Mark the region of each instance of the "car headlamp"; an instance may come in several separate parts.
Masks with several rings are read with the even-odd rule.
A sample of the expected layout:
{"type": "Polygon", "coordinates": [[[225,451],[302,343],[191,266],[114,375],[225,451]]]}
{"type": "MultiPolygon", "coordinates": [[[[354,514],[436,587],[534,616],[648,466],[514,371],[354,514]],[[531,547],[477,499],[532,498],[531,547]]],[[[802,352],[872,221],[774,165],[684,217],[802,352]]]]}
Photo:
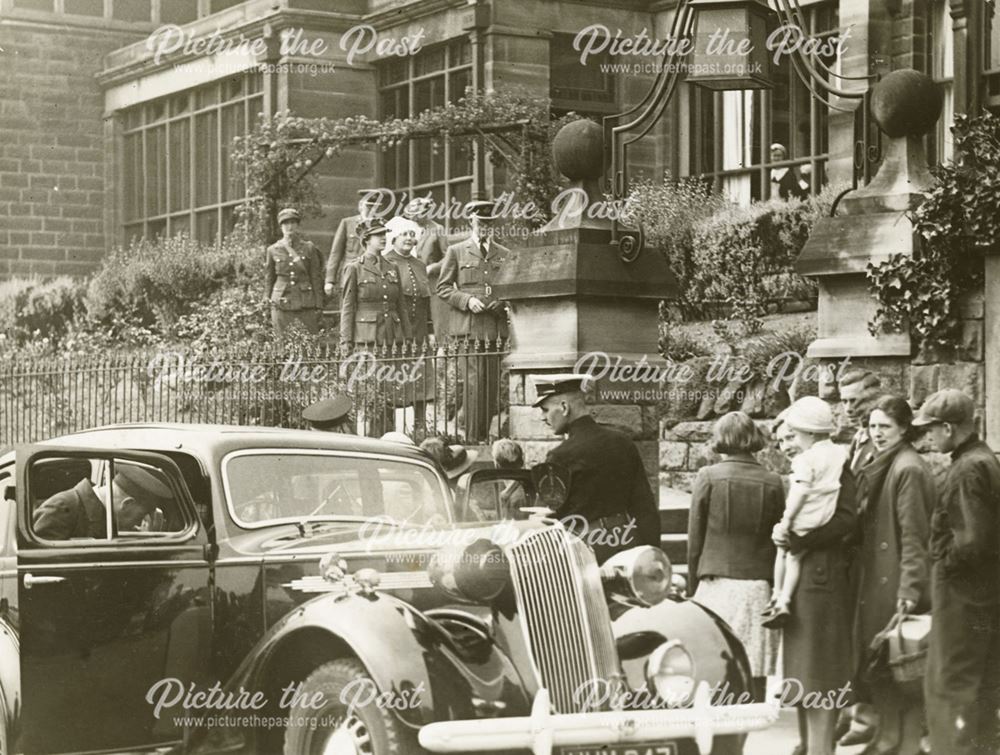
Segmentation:
{"type": "Polygon", "coordinates": [[[694,674],[695,670],[693,657],[679,640],[671,640],[660,645],[651,653],[647,662],[646,676],[648,685],[668,707],[677,707],[686,704],[693,693],[695,686],[694,674]]]}
{"type": "Polygon", "coordinates": [[[630,549],[614,555],[601,566],[601,573],[605,588],[609,595],[628,601],[637,602],[646,606],[653,606],[665,600],[671,594],[672,569],[669,559],[661,549],[647,545],[630,549]]]}
{"type": "Polygon", "coordinates": [[[509,568],[501,546],[486,539],[480,539],[468,545],[449,546],[438,551],[432,556],[427,569],[432,583],[450,596],[462,601],[481,604],[490,602],[500,594],[509,581],[509,568]]]}

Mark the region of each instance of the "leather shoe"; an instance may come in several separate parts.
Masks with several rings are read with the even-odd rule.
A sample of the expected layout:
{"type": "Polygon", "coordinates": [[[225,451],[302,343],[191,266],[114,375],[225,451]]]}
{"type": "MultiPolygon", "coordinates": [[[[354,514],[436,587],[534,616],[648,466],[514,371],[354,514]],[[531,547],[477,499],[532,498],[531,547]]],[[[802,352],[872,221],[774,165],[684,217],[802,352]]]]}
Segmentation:
{"type": "MultiPolygon", "coordinates": [[[[843,746],[852,746],[871,743],[876,733],[876,728],[867,724],[856,720],[852,720],[848,731],[838,739],[838,745],[843,746]]],[[[873,750],[866,755],[872,755],[875,751],[873,750]]]]}

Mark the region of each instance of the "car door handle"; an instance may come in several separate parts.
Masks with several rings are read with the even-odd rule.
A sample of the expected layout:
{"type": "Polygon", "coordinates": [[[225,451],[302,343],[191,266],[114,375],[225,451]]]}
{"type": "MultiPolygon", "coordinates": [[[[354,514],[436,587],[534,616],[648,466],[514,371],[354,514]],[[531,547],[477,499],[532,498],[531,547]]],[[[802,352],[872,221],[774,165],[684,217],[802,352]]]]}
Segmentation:
{"type": "Polygon", "coordinates": [[[65,577],[57,576],[35,576],[30,573],[26,573],[24,576],[24,585],[25,589],[30,589],[34,586],[39,585],[59,583],[65,581],[65,577]]]}

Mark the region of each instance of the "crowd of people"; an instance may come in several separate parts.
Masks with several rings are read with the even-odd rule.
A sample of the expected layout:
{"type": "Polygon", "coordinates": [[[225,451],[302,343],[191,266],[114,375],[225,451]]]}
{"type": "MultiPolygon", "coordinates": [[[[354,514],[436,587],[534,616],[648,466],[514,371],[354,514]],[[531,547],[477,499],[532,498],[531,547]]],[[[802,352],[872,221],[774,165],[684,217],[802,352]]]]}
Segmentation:
{"type": "MultiPolygon", "coordinates": [[[[469,219],[469,235],[451,246],[446,245],[445,229],[430,218],[430,198],[415,198],[405,205],[401,214],[384,221],[376,212],[383,194],[374,188],[359,191],[358,214],[340,221],[329,253],[325,256],[299,233],[300,213],[294,208],[281,209],[277,218],[283,237],[267,249],[265,286],[275,332],[279,337],[295,326],[316,334],[327,298],[340,312],[339,340],[343,352],[362,351],[380,354],[409,345],[421,351],[432,337],[437,344],[452,342],[494,344],[508,337],[507,305],[494,295],[493,285],[509,250],[494,239],[495,204],[479,200],[468,203],[464,211],[469,219]]],[[[485,438],[498,403],[500,374],[498,354],[479,353],[457,361],[461,414],[466,437],[485,438]]],[[[425,380],[410,386],[404,405],[414,407],[414,432],[422,435],[427,402],[433,399],[433,382],[425,380]]],[[[370,434],[379,435],[388,427],[388,412],[382,407],[370,413],[370,434]]]]}
{"type": "Polygon", "coordinates": [[[854,706],[840,713],[828,706],[800,706],[800,754],[832,755],[835,745],[865,745],[865,755],[914,755],[922,750],[945,754],[998,753],[1000,724],[1000,461],[976,433],[973,401],[959,390],[947,389],[928,397],[916,415],[904,398],[883,393],[878,375],[857,369],[844,375],[838,387],[848,418],[858,429],[845,452],[830,441],[836,427],[829,403],[815,397],[800,398],[777,419],[772,433],[792,469],[786,480],[766,469],[753,456],[768,441],[748,415],[734,411],[715,422],[713,446],[723,460],[700,470],[694,485],[689,523],[689,588],[693,597],[726,619],[746,646],[759,696],[769,674],[793,680],[802,696],[848,692],[854,706]],[[890,641],[907,621],[930,627],[925,656],[893,657],[890,641]],[[913,444],[921,431],[932,449],[952,456],[941,484],[913,444]],[[917,695],[898,670],[926,663],[917,695]]]}

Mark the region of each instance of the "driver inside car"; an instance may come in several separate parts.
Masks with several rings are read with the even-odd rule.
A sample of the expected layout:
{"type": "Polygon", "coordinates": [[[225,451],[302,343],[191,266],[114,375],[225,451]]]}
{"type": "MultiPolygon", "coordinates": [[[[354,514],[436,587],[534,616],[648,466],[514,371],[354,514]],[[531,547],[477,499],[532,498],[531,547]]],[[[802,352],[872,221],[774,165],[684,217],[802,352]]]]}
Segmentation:
{"type": "Polygon", "coordinates": [[[118,464],[116,474],[111,484],[94,487],[88,479],[83,479],[72,488],[55,494],[43,502],[35,512],[33,518],[33,530],[40,537],[52,540],[63,540],[75,538],[104,538],[108,536],[106,524],[106,507],[110,499],[116,516],[118,532],[160,532],[164,527],[163,505],[172,500],[171,489],[151,473],[137,466],[118,464]]]}

